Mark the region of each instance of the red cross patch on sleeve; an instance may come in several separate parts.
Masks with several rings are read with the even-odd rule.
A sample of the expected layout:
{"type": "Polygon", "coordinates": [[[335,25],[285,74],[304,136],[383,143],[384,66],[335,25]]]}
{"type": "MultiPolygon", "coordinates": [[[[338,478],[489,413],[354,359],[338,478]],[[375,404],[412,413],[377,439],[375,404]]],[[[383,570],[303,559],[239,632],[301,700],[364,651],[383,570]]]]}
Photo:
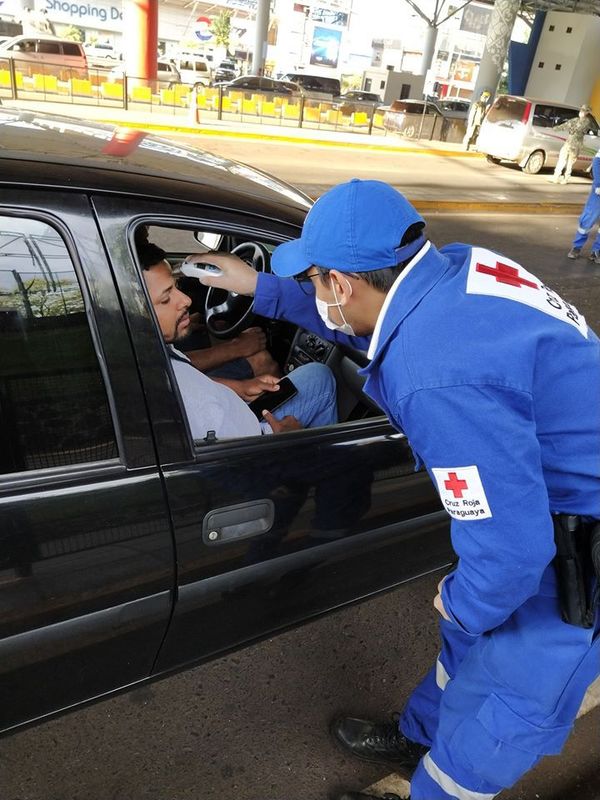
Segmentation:
{"type": "Polygon", "coordinates": [[[575,308],[546,286],[534,275],[512,260],[499,256],[489,250],[473,247],[466,288],[467,293],[501,297],[528,305],[571,325],[587,339],[588,331],[586,320],[575,308]]]}
{"type": "Polygon", "coordinates": [[[432,473],[435,479],[442,503],[445,509],[453,518],[466,521],[489,518],[493,516],[486,497],[477,467],[473,465],[464,467],[432,468],[432,473]]]}

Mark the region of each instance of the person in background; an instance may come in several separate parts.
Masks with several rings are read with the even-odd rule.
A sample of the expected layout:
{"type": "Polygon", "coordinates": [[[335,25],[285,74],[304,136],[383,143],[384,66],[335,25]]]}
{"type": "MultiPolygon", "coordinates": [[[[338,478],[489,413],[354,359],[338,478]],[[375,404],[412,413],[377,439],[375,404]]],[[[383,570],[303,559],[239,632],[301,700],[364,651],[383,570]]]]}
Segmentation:
{"type": "Polygon", "coordinates": [[[487,112],[491,94],[486,90],[481,93],[480,98],[471,105],[468,115],[465,135],[463,142],[467,151],[476,143],[480,128],[487,112]]]}
{"type": "MultiPolygon", "coordinates": [[[[600,220],[600,149],[592,161],[591,169],[593,184],[578,222],[577,232],[573,240],[572,246],[567,258],[577,259],[586,243],[589,235],[593,228],[600,220]]],[[[589,257],[592,263],[600,265],[600,226],[595,237],[589,257]]]]}
{"type": "Polygon", "coordinates": [[[583,105],[580,109],[578,116],[564,124],[557,127],[558,131],[562,129],[568,132],[567,138],[561,148],[553,176],[548,180],[552,182],[568,183],[572,172],[573,167],[580,153],[583,146],[584,135],[588,132],[590,125],[588,117],[591,113],[591,108],[587,105],[583,105]]]}

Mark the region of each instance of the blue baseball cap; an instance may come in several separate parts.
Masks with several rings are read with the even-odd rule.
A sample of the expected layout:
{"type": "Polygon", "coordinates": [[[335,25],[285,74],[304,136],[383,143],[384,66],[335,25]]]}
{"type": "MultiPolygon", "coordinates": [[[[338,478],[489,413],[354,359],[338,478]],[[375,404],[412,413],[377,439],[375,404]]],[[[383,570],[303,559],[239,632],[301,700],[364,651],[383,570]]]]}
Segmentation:
{"type": "Polygon", "coordinates": [[[344,272],[365,272],[394,266],[412,257],[426,243],[423,236],[407,245],[399,246],[404,234],[413,223],[424,223],[423,219],[403,195],[388,184],[379,181],[354,179],[330,189],[316,201],[306,217],[300,238],[277,246],[272,255],[272,270],[279,277],[290,277],[305,271],[312,265],[344,272]]]}

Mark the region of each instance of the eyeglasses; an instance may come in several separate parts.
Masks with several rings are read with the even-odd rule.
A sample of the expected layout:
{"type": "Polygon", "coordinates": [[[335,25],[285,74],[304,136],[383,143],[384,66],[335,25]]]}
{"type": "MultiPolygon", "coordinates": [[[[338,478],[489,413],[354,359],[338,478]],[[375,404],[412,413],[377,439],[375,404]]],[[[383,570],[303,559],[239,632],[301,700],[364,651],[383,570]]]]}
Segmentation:
{"type": "Polygon", "coordinates": [[[314,294],[314,286],[311,281],[312,279],[320,277],[320,273],[316,272],[309,274],[308,270],[293,277],[296,282],[297,282],[301,289],[306,295],[310,295],[314,294]]]}

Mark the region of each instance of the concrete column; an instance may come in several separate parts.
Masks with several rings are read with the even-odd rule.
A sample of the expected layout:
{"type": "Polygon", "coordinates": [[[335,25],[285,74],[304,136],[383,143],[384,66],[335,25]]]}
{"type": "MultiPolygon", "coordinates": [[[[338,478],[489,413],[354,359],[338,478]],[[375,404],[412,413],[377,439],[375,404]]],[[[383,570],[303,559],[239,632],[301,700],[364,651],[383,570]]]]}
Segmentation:
{"type": "Polygon", "coordinates": [[[506,58],[515,21],[520,5],[520,0],[496,0],[491,17],[486,41],[477,79],[472,96],[473,101],[479,100],[482,91],[486,90],[491,93],[492,99],[495,94],[506,58]]]}
{"type": "Polygon", "coordinates": [[[127,46],[122,47],[126,56],[125,61],[126,71],[128,75],[149,80],[155,80],[157,76],[158,26],[158,0],[123,0],[123,39],[127,46]]]}
{"type": "Polygon", "coordinates": [[[429,24],[426,30],[425,39],[422,58],[419,70],[414,74],[422,75],[426,75],[432,64],[438,31],[438,29],[435,25],[429,24]]]}
{"type": "Polygon", "coordinates": [[[258,0],[253,54],[252,63],[251,74],[256,75],[263,75],[266,55],[270,10],[270,0],[258,0]]]}

